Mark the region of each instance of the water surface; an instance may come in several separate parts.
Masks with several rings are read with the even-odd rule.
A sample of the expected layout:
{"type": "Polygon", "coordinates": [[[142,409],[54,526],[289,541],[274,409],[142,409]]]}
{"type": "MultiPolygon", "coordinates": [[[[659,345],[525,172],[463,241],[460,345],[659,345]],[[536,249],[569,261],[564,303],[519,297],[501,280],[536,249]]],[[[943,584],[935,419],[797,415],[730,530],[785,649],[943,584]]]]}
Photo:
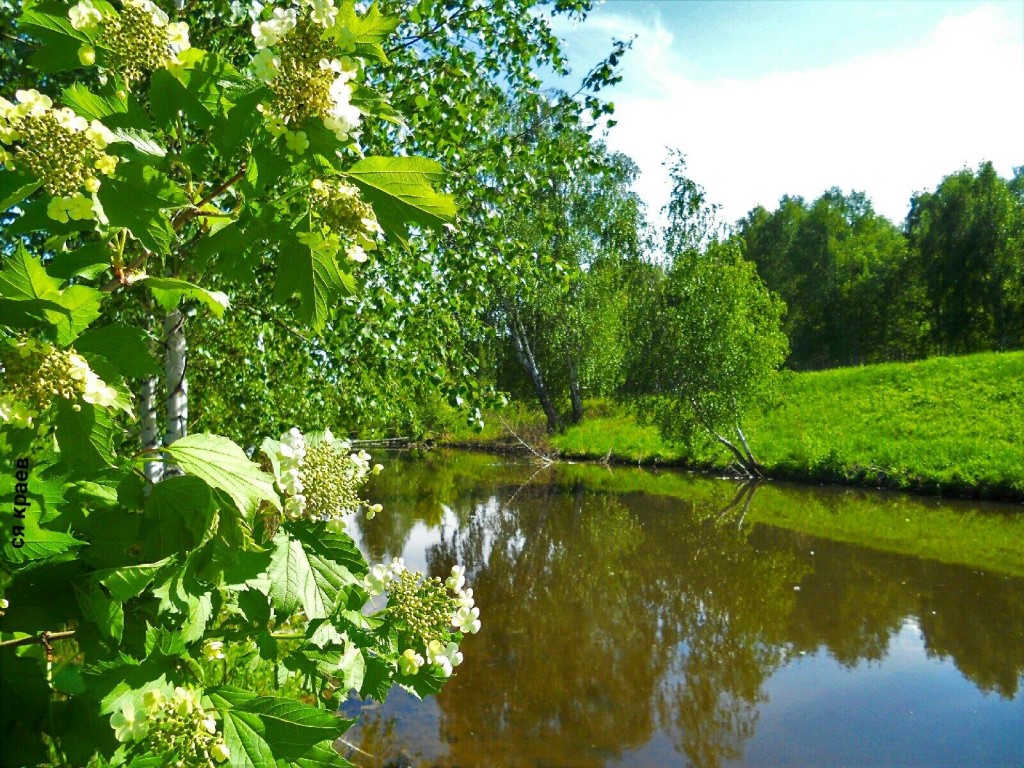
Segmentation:
{"type": "Polygon", "coordinates": [[[465,661],[441,695],[421,703],[397,689],[384,705],[349,703],[346,710],[363,712],[363,721],[347,735],[356,765],[521,768],[597,768],[605,766],[985,766],[1024,767],[1024,583],[1013,542],[1024,537],[1021,509],[782,486],[743,490],[730,481],[677,475],[660,480],[638,470],[536,466],[487,456],[436,452],[423,459],[392,458],[370,492],[387,510],[354,532],[372,562],[402,555],[410,566],[439,576],[464,563],[482,613],[483,630],[464,642],[465,661]],[[834,518],[836,528],[877,542],[884,549],[848,544],[758,521],[798,518],[804,508],[818,530],[834,518]],[[903,554],[920,536],[885,531],[891,518],[910,531],[941,528],[925,546],[929,558],[903,554]],[[652,482],[671,483],[671,492],[660,493],[652,482]]]}

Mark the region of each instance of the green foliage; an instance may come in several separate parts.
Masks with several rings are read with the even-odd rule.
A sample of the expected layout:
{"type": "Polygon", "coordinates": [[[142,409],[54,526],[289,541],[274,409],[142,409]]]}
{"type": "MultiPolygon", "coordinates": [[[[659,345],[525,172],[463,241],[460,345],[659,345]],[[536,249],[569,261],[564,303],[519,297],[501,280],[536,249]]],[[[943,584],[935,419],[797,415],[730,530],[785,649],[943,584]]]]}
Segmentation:
{"type": "MultiPolygon", "coordinates": [[[[227,275],[238,281],[233,297],[241,308],[217,333],[189,326],[197,354],[189,371],[193,382],[217,381],[224,388],[196,387],[192,413],[233,436],[261,418],[287,429],[297,408],[311,425],[326,426],[343,421],[356,431],[416,436],[435,425],[436,405],[445,402],[476,422],[479,404],[494,401],[490,317],[501,287],[530,257],[507,236],[505,222],[527,210],[553,179],[567,176],[566,163],[579,170],[592,142],[588,127],[609,108],[594,95],[617,76],[613,69],[594,73],[577,95],[542,93],[537,72],[549,68],[566,72],[551,19],[559,14],[582,18],[592,3],[530,0],[496,4],[462,0],[441,3],[385,0],[375,6],[386,18],[402,17],[393,37],[381,49],[392,66],[367,68],[367,86],[352,98],[354,104],[378,107],[384,92],[402,123],[387,119],[366,124],[361,139],[367,158],[344,170],[373,205],[388,235],[361,270],[353,295],[342,298],[338,311],[323,311],[318,288],[346,283],[316,251],[296,252],[277,272],[288,295],[297,294],[300,317],[316,319],[318,338],[293,334],[292,314],[274,311],[266,291],[270,276],[249,260],[220,256],[218,261],[240,266],[227,275]],[[429,228],[450,213],[450,199],[441,194],[423,194],[437,172],[437,163],[449,170],[444,189],[460,201],[460,219],[455,227],[429,228]],[[397,152],[405,166],[381,174],[380,159],[397,152]],[[295,270],[316,289],[304,292],[287,284],[295,270]],[[522,106],[522,118],[514,129],[508,124],[509,104],[522,106]],[[412,227],[391,225],[391,211],[417,223],[412,227]],[[282,370],[271,392],[266,384],[266,370],[282,370]],[[387,177],[396,194],[382,195],[377,186],[387,177]],[[559,144],[550,136],[572,135],[573,144],[559,144]]],[[[214,20],[219,16],[237,18],[244,13],[223,0],[189,9],[198,40],[223,37],[214,20]]],[[[213,253],[236,252],[234,226],[223,229],[213,253]]],[[[243,57],[224,39],[223,56],[239,67],[243,57]]],[[[380,29],[356,45],[382,45],[380,29]]],[[[278,157],[256,157],[257,165],[280,166],[278,157]]]]}
{"type": "MultiPolygon", "coordinates": [[[[743,259],[740,248],[735,244],[712,242],[704,252],[690,251],[678,255],[668,271],[648,291],[637,296],[632,310],[631,337],[634,341],[628,352],[625,392],[636,400],[638,409],[657,424],[667,438],[694,445],[711,436],[728,447],[730,433],[744,441],[740,423],[744,416],[770,399],[777,383],[777,370],[786,355],[786,340],[780,329],[784,305],[762,285],[753,264],[743,259]]],[[[743,465],[755,463],[748,449],[744,455],[731,448],[743,465]]]]}
{"type": "Polygon", "coordinates": [[[370,567],[343,525],[342,516],[382,511],[357,495],[367,476],[382,469],[344,442],[291,430],[257,461],[239,445],[257,443],[267,424],[257,422],[238,442],[206,431],[187,435],[185,318],[223,328],[235,307],[225,291],[259,273],[297,322],[315,330],[326,327],[338,305],[362,290],[359,268],[383,237],[399,241],[454,219],[454,199],[435,188],[446,179],[439,163],[412,155],[362,157],[354,137],[359,121],[398,118],[366,81],[367,70],[388,62],[384,47],[402,19],[375,6],[361,13],[350,0],[316,19],[305,4],[256,23],[258,56],[251,56],[250,23],[211,30],[209,51],[190,47],[187,25],[145,0],[83,3],[23,2],[15,38],[37,73],[4,80],[4,86],[36,84],[0,100],[0,194],[5,222],[0,280],[0,490],[14,509],[0,560],[0,646],[4,708],[4,765],[235,765],[265,768],[348,765],[332,747],[351,723],[331,711],[350,689],[382,700],[396,683],[422,695],[437,692],[459,660],[462,633],[480,628],[460,578],[430,638],[419,635],[416,612],[369,606],[370,597],[396,588],[400,565],[370,567]],[[168,409],[168,435],[152,438],[153,378],[159,371],[162,354],[168,409]],[[244,690],[251,677],[298,681],[303,701],[244,690]],[[238,674],[214,667],[227,648],[247,661],[238,674]],[[415,669],[398,664],[405,654],[420,655],[415,669]],[[141,379],[151,390],[145,398],[130,394],[141,379]],[[61,674],[48,674],[59,656],[61,674]]]}
{"type": "Polygon", "coordinates": [[[785,329],[791,344],[790,367],[807,369],[917,358],[927,355],[1019,348],[1024,341],[1020,264],[1024,262],[1021,243],[1024,230],[1024,208],[1011,180],[1000,179],[990,163],[983,163],[976,172],[966,169],[945,178],[934,191],[915,195],[903,232],[873,210],[864,193],[830,190],[811,204],[801,198],[783,197],[774,212],[758,206],[739,222],[738,231],[763,280],[788,303],[785,329]]]}
{"type": "Polygon", "coordinates": [[[1015,195],[1011,182],[1000,178],[991,163],[980,164],[976,172],[966,169],[946,177],[934,191],[914,196],[906,225],[908,238],[921,262],[934,347],[941,353],[961,353],[984,350],[1020,348],[1024,341],[1024,217],[1024,202],[1018,190],[1015,195]]]}
{"type": "MultiPolygon", "coordinates": [[[[616,390],[622,374],[622,317],[629,292],[630,271],[646,250],[647,229],[644,206],[631,187],[639,171],[630,159],[598,146],[590,149],[590,162],[575,161],[575,173],[565,178],[561,169],[543,171],[526,165],[519,173],[542,173],[551,180],[548,188],[532,200],[523,200],[507,227],[520,254],[512,259],[507,270],[492,277],[496,301],[492,313],[497,342],[505,341],[499,352],[498,384],[505,390],[537,396],[548,414],[549,430],[557,427],[554,408],[571,401],[573,423],[581,420],[583,395],[604,395],[616,390]]],[[[547,140],[574,147],[570,138],[554,135],[547,140]]]]}

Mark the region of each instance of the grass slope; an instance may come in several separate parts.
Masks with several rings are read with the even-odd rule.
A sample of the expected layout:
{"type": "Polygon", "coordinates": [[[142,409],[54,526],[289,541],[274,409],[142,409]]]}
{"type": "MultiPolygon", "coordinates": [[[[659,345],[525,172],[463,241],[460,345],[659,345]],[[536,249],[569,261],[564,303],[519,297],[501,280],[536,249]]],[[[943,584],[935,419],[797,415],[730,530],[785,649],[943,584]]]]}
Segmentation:
{"type": "MultiPolygon", "coordinates": [[[[787,375],[777,406],[749,416],[745,426],[751,446],[771,477],[820,482],[831,482],[1024,501],[1024,352],[994,353],[787,375]]],[[[551,437],[547,446],[567,457],[601,459],[643,464],[658,463],[725,470],[730,457],[713,446],[695,454],[663,441],[654,427],[640,425],[626,411],[606,403],[593,403],[583,423],[551,437]]],[[[542,440],[542,420],[538,414],[520,409],[502,417],[529,440],[542,440]]],[[[506,430],[495,418],[481,436],[453,435],[457,441],[490,444],[508,439],[506,430]]]]}

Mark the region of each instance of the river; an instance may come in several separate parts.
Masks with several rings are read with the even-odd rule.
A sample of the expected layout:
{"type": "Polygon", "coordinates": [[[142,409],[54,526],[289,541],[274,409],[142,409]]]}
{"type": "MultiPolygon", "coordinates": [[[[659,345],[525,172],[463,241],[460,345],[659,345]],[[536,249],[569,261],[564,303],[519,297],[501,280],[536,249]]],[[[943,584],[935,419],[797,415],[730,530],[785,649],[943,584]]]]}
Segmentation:
{"type": "Polygon", "coordinates": [[[1024,522],[1021,507],[919,499],[890,494],[773,485],[747,490],[728,480],[624,468],[552,467],[475,454],[433,452],[425,458],[391,456],[369,492],[386,510],[371,521],[359,520],[352,532],[372,562],[403,556],[410,566],[440,576],[462,562],[482,612],[483,630],[463,642],[465,660],[440,696],[421,702],[397,689],[383,705],[350,700],[343,709],[363,718],[348,735],[349,759],[359,766],[570,768],[682,766],[898,766],[1020,768],[1024,763],[1024,522]],[[846,542],[812,533],[836,530],[846,542]]]}

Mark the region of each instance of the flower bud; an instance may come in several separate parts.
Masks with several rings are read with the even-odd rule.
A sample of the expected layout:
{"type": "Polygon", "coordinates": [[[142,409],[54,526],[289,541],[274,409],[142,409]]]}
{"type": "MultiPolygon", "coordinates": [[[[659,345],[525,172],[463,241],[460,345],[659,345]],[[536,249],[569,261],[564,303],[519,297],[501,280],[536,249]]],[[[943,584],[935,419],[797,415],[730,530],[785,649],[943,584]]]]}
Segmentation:
{"type": "Polygon", "coordinates": [[[78,58],[81,64],[86,67],[94,65],[96,61],[96,52],[94,47],[88,44],[84,44],[78,48],[78,58]]]}
{"type": "Polygon", "coordinates": [[[230,750],[224,742],[218,742],[211,748],[210,753],[214,760],[219,763],[224,762],[230,758],[230,750]]]}

